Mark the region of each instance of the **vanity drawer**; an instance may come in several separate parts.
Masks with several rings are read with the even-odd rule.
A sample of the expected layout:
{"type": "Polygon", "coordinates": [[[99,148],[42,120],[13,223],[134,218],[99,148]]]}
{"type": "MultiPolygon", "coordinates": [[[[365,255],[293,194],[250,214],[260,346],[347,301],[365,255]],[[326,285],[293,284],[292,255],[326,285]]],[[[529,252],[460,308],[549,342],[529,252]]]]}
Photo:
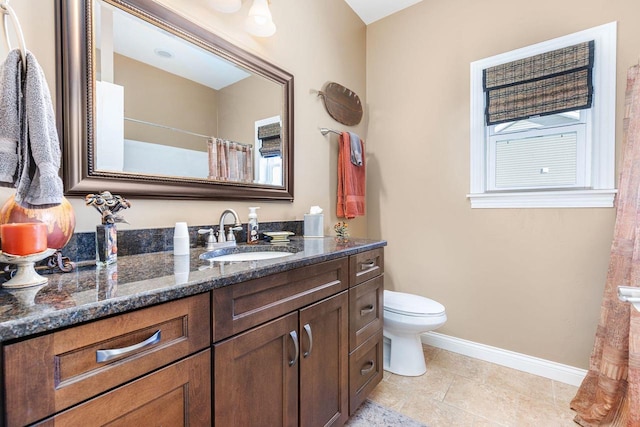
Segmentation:
{"type": "Polygon", "coordinates": [[[349,293],[350,328],[349,335],[350,351],[354,350],[383,327],[383,293],[384,287],[383,276],[379,276],[360,285],[350,288],[349,293]]]}
{"type": "Polygon", "coordinates": [[[355,351],[350,354],[350,359],[349,363],[350,369],[349,380],[350,394],[350,407],[349,414],[352,415],[375,387],[383,379],[383,347],[382,328],[376,334],[371,337],[361,346],[355,351]]]}
{"type": "Polygon", "coordinates": [[[117,388],[36,424],[38,426],[76,426],[99,425],[139,426],[143,425],[211,427],[211,350],[208,349],[117,388]]]}
{"type": "Polygon", "coordinates": [[[348,289],[349,265],[347,258],[342,258],[287,271],[213,290],[213,340],[216,342],[315,302],[348,289]]]}
{"type": "Polygon", "coordinates": [[[384,253],[383,248],[376,249],[360,253],[350,256],[350,286],[355,286],[382,274],[384,271],[384,253]]]}
{"type": "Polygon", "coordinates": [[[53,414],[204,348],[210,346],[210,295],[206,293],[84,324],[4,346],[4,369],[7,409],[6,414],[8,426],[28,424],[53,414]]]}

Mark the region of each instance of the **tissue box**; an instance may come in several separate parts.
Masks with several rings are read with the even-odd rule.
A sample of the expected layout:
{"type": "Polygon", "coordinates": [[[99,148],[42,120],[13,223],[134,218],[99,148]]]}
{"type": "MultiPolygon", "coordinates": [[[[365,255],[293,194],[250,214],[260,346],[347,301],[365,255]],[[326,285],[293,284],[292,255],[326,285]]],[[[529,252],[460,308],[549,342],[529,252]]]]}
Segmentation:
{"type": "Polygon", "coordinates": [[[323,214],[304,214],[304,237],[324,237],[323,230],[323,214]]]}

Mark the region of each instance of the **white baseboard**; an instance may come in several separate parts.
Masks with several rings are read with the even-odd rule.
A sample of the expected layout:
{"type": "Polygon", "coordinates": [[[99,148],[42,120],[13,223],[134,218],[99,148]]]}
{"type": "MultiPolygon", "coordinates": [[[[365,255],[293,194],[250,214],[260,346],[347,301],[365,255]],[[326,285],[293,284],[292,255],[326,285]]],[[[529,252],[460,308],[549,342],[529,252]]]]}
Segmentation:
{"type": "Polygon", "coordinates": [[[425,344],[496,364],[504,366],[572,385],[579,386],[586,375],[586,370],[511,351],[441,334],[436,332],[429,332],[421,335],[421,340],[425,344]]]}

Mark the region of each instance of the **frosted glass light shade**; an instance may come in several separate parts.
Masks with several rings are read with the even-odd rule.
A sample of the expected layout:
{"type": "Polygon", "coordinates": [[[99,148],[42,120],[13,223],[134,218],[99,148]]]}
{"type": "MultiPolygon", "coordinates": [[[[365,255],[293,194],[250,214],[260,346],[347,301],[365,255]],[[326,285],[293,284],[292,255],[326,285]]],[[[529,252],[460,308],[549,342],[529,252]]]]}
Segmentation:
{"type": "Polygon", "coordinates": [[[211,4],[214,9],[220,12],[227,13],[234,13],[241,9],[241,0],[211,0],[211,4]]]}
{"type": "Polygon", "coordinates": [[[276,31],[276,27],[272,20],[272,16],[268,7],[267,0],[254,0],[249,12],[248,16],[245,21],[245,30],[254,36],[263,37],[271,37],[276,31]]]}

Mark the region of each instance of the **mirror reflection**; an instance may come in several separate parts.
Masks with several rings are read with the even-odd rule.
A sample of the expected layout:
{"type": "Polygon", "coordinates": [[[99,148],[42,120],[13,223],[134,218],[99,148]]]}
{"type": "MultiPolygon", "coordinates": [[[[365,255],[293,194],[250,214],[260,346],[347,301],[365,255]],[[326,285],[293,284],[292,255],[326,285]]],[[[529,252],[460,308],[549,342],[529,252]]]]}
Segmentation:
{"type": "Polygon", "coordinates": [[[281,119],[283,105],[281,85],[242,68],[195,44],[191,43],[101,0],[93,0],[96,116],[95,147],[95,171],[115,172],[283,186],[281,119]]]}
{"type": "Polygon", "coordinates": [[[57,72],[58,125],[63,145],[63,179],[66,195],[83,195],[105,189],[132,197],[231,200],[293,200],[293,76],[286,71],[240,48],[156,2],[147,0],[56,0],[57,72]]]}

